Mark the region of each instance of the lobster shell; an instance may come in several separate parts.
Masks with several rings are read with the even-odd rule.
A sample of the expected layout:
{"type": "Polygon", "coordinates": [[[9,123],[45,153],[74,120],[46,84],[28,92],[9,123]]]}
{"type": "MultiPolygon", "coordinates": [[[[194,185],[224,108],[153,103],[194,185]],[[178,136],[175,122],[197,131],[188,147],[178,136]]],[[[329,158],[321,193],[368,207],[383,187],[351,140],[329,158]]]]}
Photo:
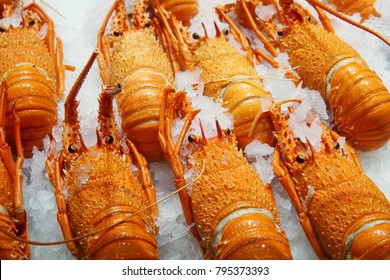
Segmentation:
{"type": "Polygon", "coordinates": [[[282,49],[288,53],[290,64],[294,67],[299,66],[296,70],[307,87],[319,91],[334,114],[334,121],[339,132],[346,137],[355,148],[366,151],[378,149],[388,142],[390,135],[390,94],[379,77],[366,64],[357,52],[351,47],[340,39],[319,26],[311,24],[294,24],[289,33],[284,36],[282,42],[282,49]]]}

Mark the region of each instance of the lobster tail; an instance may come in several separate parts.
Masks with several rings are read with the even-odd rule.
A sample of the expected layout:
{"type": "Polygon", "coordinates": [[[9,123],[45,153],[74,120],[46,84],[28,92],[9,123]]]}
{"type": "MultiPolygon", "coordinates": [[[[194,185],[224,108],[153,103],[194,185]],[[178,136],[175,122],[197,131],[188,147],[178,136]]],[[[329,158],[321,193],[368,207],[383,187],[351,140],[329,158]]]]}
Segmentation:
{"type": "Polygon", "coordinates": [[[115,215],[111,213],[99,221],[99,215],[92,223],[94,230],[98,230],[117,223],[121,221],[126,220],[116,226],[105,231],[102,231],[91,237],[87,240],[85,258],[88,259],[124,259],[128,260],[137,259],[159,259],[157,244],[155,236],[155,230],[147,225],[146,225],[144,220],[137,216],[129,217],[129,213],[123,213],[115,215]]]}
{"type": "Polygon", "coordinates": [[[360,60],[347,58],[338,62],[332,69],[328,86],[330,90],[328,94],[329,105],[334,114],[335,121],[338,131],[347,137],[355,148],[366,151],[378,149],[386,143],[390,137],[390,116],[388,113],[390,109],[390,95],[380,78],[360,60]],[[347,75],[349,78],[348,82],[343,81],[347,75]]]}
{"type": "Polygon", "coordinates": [[[266,215],[258,213],[252,213],[234,219],[226,224],[223,229],[221,234],[219,243],[215,247],[217,259],[254,259],[281,260],[292,259],[291,252],[287,238],[284,232],[276,227],[276,223],[266,215]]]}
{"type": "Polygon", "coordinates": [[[7,87],[8,100],[7,101],[7,114],[6,127],[7,141],[15,150],[14,127],[12,117],[12,112],[14,107],[21,120],[21,137],[22,145],[24,149],[24,153],[26,157],[31,157],[33,146],[43,149],[43,138],[52,132],[52,128],[57,122],[57,98],[55,84],[47,75],[44,70],[32,64],[21,64],[15,68],[19,71],[11,71],[7,73],[5,80],[7,87]]]}
{"type": "Polygon", "coordinates": [[[260,79],[244,79],[229,84],[221,91],[218,98],[224,108],[227,108],[228,112],[233,115],[234,123],[234,133],[238,142],[238,146],[241,148],[245,148],[245,146],[255,139],[270,145],[274,142],[273,129],[272,123],[268,113],[264,112],[273,101],[273,98],[270,92],[266,91],[262,85],[260,79]]]}
{"type": "Polygon", "coordinates": [[[127,136],[136,146],[138,151],[142,154],[149,160],[161,160],[163,156],[157,136],[158,132],[158,122],[160,111],[160,104],[163,93],[163,89],[167,87],[167,81],[164,76],[149,69],[145,69],[134,72],[124,81],[123,92],[117,96],[117,101],[118,107],[122,121],[122,127],[127,136]]]}
{"type": "MultiPolygon", "coordinates": [[[[30,254],[29,245],[18,241],[0,232],[0,260],[25,260],[30,259],[30,254]]],[[[16,237],[18,230],[15,225],[15,224],[9,216],[9,215],[4,212],[0,212],[0,228],[7,232],[16,237]]]]}
{"type": "Polygon", "coordinates": [[[348,257],[352,259],[390,259],[390,221],[382,221],[375,225],[370,228],[366,229],[356,235],[351,244],[349,255],[348,257]]]}

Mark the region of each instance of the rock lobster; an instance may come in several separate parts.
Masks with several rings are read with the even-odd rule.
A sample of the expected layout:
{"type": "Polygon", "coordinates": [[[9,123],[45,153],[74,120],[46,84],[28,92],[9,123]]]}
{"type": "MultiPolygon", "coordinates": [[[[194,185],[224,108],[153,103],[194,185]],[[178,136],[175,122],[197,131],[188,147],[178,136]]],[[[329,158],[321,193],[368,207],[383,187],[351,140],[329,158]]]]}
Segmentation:
{"type": "Polygon", "coordinates": [[[321,124],[322,131],[319,149],[315,149],[310,141],[303,142],[294,136],[287,122],[288,117],[281,112],[281,102],[271,106],[270,115],[274,125],[277,142],[273,162],[274,171],[288,194],[296,210],[303,228],[316,254],[322,259],[390,259],[390,203],[370,178],[364,174],[357,155],[355,151],[348,143],[340,144],[340,135],[321,124]]]}
{"type": "Polygon", "coordinates": [[[217,122],[218,137],[206,138],[202,129],[202,138],[190,134],[188,138],[189,142],[188,148],[191,152],[186,165],[182,160],[180,152],[187,132],[192,121],[199,111],[195,110],[189,113],[176,144],[172,141],[172,123],[175,113],[176,102],[180,96],[172,99],[163,98],[160,121],[159,137],[166,159],[171,164],[175,177],[175,185],[178,190],[187,224],[191,226],[191,232],[198,241],[206,259],[292,259],[289,244],[284,231],[279,228],[279,218],[278,213],[270,185],[264,185],[253,168],[249,165],[241,150],[237,149],[235,137],[229,130],[223,131],[217,122]],[[193,170],[198,176],[190,186],[191,190],[183,189],[186,184],[184,171],[186,167],[193,170]]]}
{"type": "MultiPolygon", "coordinates": [[[[146,13],[147,1],[141,0],[136,2],[132,16],[132,27],[130,25],[123,0],[117,0],[108,13],[98,35],[98,48],[101,52],[98,58],[103,83],[107,85],[122,85],[122,92],[116,97],[123,130],[141,153],[150,161],[164,159],[157,137],[160,105],[163,89],[167,87],[173,87],[173,70],[170,61],[164,51],[161,41],[157,40],[158,26],[154,25],[152,20],[148,18],[146,13]],[[112,33],[105,34],[108,22],[115,10],[116,14],[112,21],[112,33]]],[[[181,113],[185,115],[185,104],[181,113]]]]}
{"type": "MultiPolygon", "coordinates": [[[[126,139],[126,145],[121,145],[121,140],[118,136],[112,104],[114,96],[117,92],[117,88],[104,88],[100,96],[98,118],[100,127],[97,131],[97,144],[91,148],[86,147],[80,134],[77,107],[78,103],[75,99],[81,85],[98,53],[94,52],[66,99],[63,138],[63,149],[55,156],[52,148],[46,164],[50,179],[55,188],[55,194],[58,210],[57,218],[69,249],[75,257],[87,259],[158,259],[158,252],[156,238],[158,229],[154,223],[158,215],[158,210],[156,206],[148,207],[156,201],[155,190],[151,182],[151,176],[144,158],[130,141],[126,139]],[[137,161],[138,173],[138,179],[131,169],[133,158],[137,161]],[[89,236],[79,241],[76,237],[89,236]],[[67,191],[66,197],[63,191],[67,191]]],[[[52,146],[56,143],[53,139],[52,146]]]]}
{"type": "Polygon", "coordinates": [[[0,187],[0,229],[8,232],[11,236],[6,235],[0,231],[0,259],[4,260],[19,259],[30,259],[31,254],[29,245],[25,243],[16,240],[12,237],[16,236],[25,241],[28,237],[28,230],[26,212],[23,205],[22,188],[23,175],[22,168],[24,158],[20,138],[20,119],[13,110],[14,122],[15,120],[14,130],[16,142],[16,148],[17,158],[15,163],[12,156],[11,150],[6,141],[5,128],[5,115],[7,95],[6,86],[3,82],[0,109],[0,187]]]}
{"type": "Polygon", "coordinates": [[[9,28],[1,27],[0,40],[0,83],[6,83],[8,95],[7,112],[7,143],[15,149],[15,140],[13,136],[12,105],[21,119],[21,139],[25,157],[31,157],[33,147],[43,148],[42,140],[46,135],[51,134],[53,126],[57,124],[57,100],[63,95],[65,69],[74,70],[71,66],[63,65],[62,43],[59,37],[55,39],[54,24],[47,14],[34,2],[23,8],[22,13],[21,25],[17,27],[10,26],[9,28]]]}
{"type": "Polygon", "coordinates": [[[263,87],[261,78],[257,73],[253,65],[252,58],[252,52],[248,46],[246,38],[242,35],[240,43],[247,52],[247,58],[239,53],[215,24],[216,32],[216,36],[213,38],[208,37],[206,32],[205,37],[201,38],[196,32],[193,36],[196,41],[192,44],[185,27],[163,8],[159,6],[157,15],[164,27],[164,32],[173,47],[173,55],[185,69],[191,70],[197,67],[201,68],[200,82],[204,83],[204,95],[210,97],[215,101],[220,103],[233,117],[234,128],[233,133],[236,135],[239,147],[243,148],[250,142],[255,139],[259,140],[264,143],[273,144],[272,124],[267,113],[262,111],[273,101],[272,94],[263,87]]]}
{"type": "MultiPolygon", "coordinates": [[[[296,70],[306,87],[319,91],[334,115],[335,128],[341,135],[346,136],[348,141],[357,149],[367,151],[378,149],[388,142],[390,135],[390,94],[379,77],[369,68],[364,60],[355,50],[332,33],[333,29],[328,19],[322,9],[330,10],[324,5],[315,0],[308,0],[309,3],[315,7],[325,28],[319,26],[316,19],[304,8],[294,1],[290,0],[279,1],[280,5],[273,1],[277,11],[273,19],[266,21],[259,18],[252,18],[245,1],[239,0],[239,5],[246,7],[246,16],[251,19],[251,26],[265,46],[276,46],[288,54],[290,63],[296,70]],[[277,28],[277,22],[283,24],[284,28],[277,28]]],[[[388,41],[375,32],[361,26],[361,27],[377,36],[390,45],[388,41]]],[[[339,15],[343,19],[352,22],[339,15]]],[[[218,9],[224,11],[223,7],[218,9]]]]}

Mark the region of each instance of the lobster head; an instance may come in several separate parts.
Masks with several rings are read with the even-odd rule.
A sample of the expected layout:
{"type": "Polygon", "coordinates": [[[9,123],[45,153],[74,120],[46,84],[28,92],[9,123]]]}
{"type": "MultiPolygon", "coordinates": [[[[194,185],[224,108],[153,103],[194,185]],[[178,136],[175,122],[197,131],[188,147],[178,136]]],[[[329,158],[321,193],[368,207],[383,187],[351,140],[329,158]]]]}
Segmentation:
{"type": "Polygon", "coordinates": [[[217,119],[215,121],[217,133],[217,136],[208,138],[206,138],[202,123],[203,122],[199,121],[200,130],[201,132],[201,136],[200,136],[193,134],[189,134],[188,139],[189,143],[189,148],[193,151],[199,149],[208,145],[212,143],[212,144],[222,146],[226,145],[231,146],[235,146],[233,147],[237,148],[237,143],[235,135],[230,131],[230,129],[223,130],[220,125],[217,119]]]}
{"type": "MultiPolygon", "coordinates": [[[[270,109],[270,115],[275,131],[275,137],[277,141],[277,146],[276,150],[278,157],[280,156],[286,166],[292,174],[302,174],[308,165],[318,164],[318,159],[321,157],[330,157],[337,153],[347,157],[354,153],[348,144],[344,144],[342,140],[338,134],[330,130],[322,123],[318,126],[321,130],[318,141],[320,143],[312,143],[307,137],[305,142],[294,136],[294,132],[290,127],[288,123],[289,116],[282,113],[281,106],[283,102],[279,102],[272,105],[270,109]]],[[[313,124],[308,122],[306,123],[307,127],[313,124]]],[[[294,100],[296,101],[301,102],[300,100],[294,100]]]]}

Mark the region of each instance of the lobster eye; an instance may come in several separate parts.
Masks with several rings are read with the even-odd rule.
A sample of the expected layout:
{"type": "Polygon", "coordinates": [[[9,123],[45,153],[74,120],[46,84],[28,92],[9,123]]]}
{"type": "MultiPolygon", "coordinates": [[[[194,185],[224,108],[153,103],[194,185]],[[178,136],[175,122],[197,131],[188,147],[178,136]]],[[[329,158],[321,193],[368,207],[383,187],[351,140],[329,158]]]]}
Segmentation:
{"type": "Polygon", "coordinates": [[[192,37],[194,38],[192,39],[198,40],[200,37],[198,33],[193,33],[192,37]]]}
{"type": "Polygon", "coordinates": [[[117,38],[120,34],[120,32],[116,30],[113,32],[114,37],[115,35],[117,38]]]}
{"type": "Polygon", "coordinates": [[[340,148],[340,144],[337,142],[335,142],[334,147],[335,149],[339,149],[340,148]]]}
{"type": "Polygon", "coordinates": [[[6,30],[2,27],[0,27],[0,33],[6,32],[4,31],[6,30]]]}
{"type": "Polygon", "coordinates": [[[228,127],[225,132],[226,132],[227,135],[230,135],[231,133],[230,129],[228,127]]]}
{"type": "Polygon", "coordinates": [[[33,26],[35,24],[35,20],[34,19],[30,19],[29,24],[28,22],[29,26],[33,26]]]}
{"type": "Polygon", "coordinates": [[[108,135],[107,138],[107,140],[106,140],[108,144],[112,144],[114,141],[114,137],[110,135],[108,135]]]}
{"type": "Polygon", "coordinates": [[[191,143],[193,143],[195,140],[195,138],[191,133],[188,137],[188,141],[191,143]]]}
{"type": "Polygon", "coordinates": [[[149,28],[151,25],[150,21],[148,21],[145,23],[145,27],[149,28]]]}
{"type": "Polygon", "coordinates": [[[284,32],[283,34],[283,31],[277,31],[277,33],[279,36],[283,36],[284,32]]]}
{"type": "Polygon", "coordinates": [[[229,34],[229,30],[227,29],[223,29],[222,33],[226,36],[230,35],[229,34]]]}
{"type": "Polygon", "coordinates": [[[305,160],[301,155],[297,155],[296,160],[298,163],[302,163],[306,161],[305,160]]]}
{"type": "Polygon", "coordinates": [[[68,146],[68,151],[71,153],[76,153],[78,149],[76,145],[74,144],[72,144],[68,146]]]}

